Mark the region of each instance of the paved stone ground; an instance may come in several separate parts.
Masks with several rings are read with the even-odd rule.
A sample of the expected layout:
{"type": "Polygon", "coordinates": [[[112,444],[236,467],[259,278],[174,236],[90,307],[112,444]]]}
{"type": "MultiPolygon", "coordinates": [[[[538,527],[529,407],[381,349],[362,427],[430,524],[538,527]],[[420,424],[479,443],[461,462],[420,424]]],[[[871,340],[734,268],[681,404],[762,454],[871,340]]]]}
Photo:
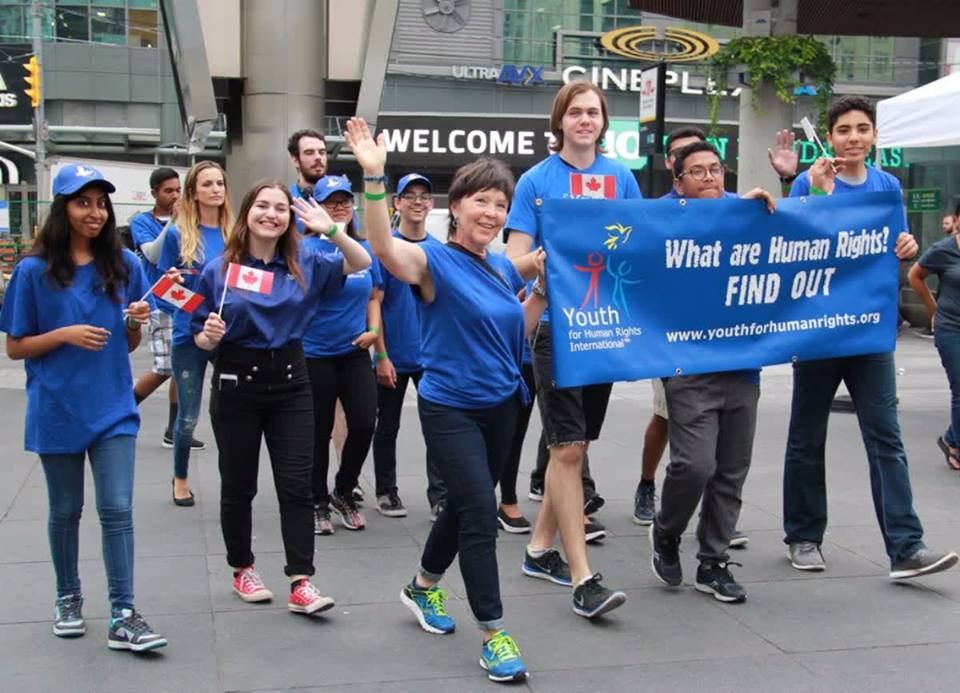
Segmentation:
{"type": "MultiPolygon", "coordinates": [[[[54,583],[45,536],[46,492],[37,459],[22,451],[23,377],[19,365],[4,361],[0,370],[0,415],[5,463],[0,468],[0,673],[0,689],[12,691],[234,691],[309,690],[391,691],[492,690],[477,664],[480,636],[473,630],[458,569],[452,568],[445,585],[452,595],[450,610],[462,626],[455,635],[442,637],[423,634],[396,596],[411,576],[430,526],[424,493],[423,452],[413,399],[409,399],[401,434],[401,495],[411,511],[408,519],[388,519],[370,511],[366,531],[317,539],[317,583],[338,601],[335,609],[313,620],[288,614],[282,599],[268,605],[246,605],[232,595],[218,520],[218,479],[214,450],[197,454],[191,470],[198,506],[186,510],[170,503],[171,454],[158,445],[167,407],[161,395],[146,401],[139,447],[135,510],[138,606],[171,643],[165,650],[145,656],[109,652],[105,647],[106,591],[91,487],[81,530],[81,566],[89,627],[86,638],[59,640],[50,631],[54,583]]],[[[532,674],[525,687],[535,691],[634,690],[824,691],[955,691],[960,657],[960,569],[909,584],[892,584],[872,509],[864,454],[853,414],[833,414],[828,449],[831,527],[824,549],[829,571],[804,575],[789,568],[781,540],[781,472],[790,395],[789,367],[766,368],[753,467],[747,483],[740,528],[750,533],[750,547],[735,556],[744,566],[735,571],[750,590],[747,604],[725,606],[686,586],[677,592],[663,589],[651,574],[645,531],[631,522],[632,498],[638,475],[641,435],[652,408],[648,383],[617,385],[603,438],[591,451],[598,485],[608,503],[599,515],[612,533],[604,545],[590,550],[591,562],[610,584],[628,590],[628,604],[599,622],[587,622],[571,613],[569,591],[519,574],[523,537],[502,536],[499,549],[506,616],[532,674]]],[[[911,461],[916,504],[932,547],[960,546],[960,475],[948,471],[934,441],[945,425],[949,392],[932,342],[908,333],[899,342],[901,424],[911,461]]],[[[276,502],[264,454],[260,494],[254,508],[259,572],[279,595],[286,590],[276,502]]],[[[532,425],[521,471],[521,491],[525,491],[539,425],[532,425]]],[[[683,558],[688,580],[695,570],[693,541],[686,539],[683,558]]],[[[362,485],[372,494],[372,462],[368,462],[362,485]]],[[[147,368],[146,349],[135,356],[136,371],[147,368]]],[[[205,413],[198,435],[213,442],[205,413]]],[[[538,506],[524,499],[521,508],[532,518],[538,506]]]]}

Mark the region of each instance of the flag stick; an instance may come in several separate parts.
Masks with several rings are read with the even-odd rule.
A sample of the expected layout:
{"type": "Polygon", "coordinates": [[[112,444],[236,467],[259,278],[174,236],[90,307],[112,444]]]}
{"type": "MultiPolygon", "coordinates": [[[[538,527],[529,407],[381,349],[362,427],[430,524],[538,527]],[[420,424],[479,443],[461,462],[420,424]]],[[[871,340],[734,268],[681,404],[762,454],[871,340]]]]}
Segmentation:
{"type": "Polygon", "coordinates": [[[220,302],[218,310],[218,314],[222,319],[222,312],[228,287],[229,283],[225,281],[225,283],[220,302]]]}
{"type": "Polygon", "coordinates": [[[142,302],[146,300],[147,297],[151,294],[153,290],[159,283],[164,277],[163,275],[155,281],[150,287],[144,295],[140,298],[138,302],[142,302]]]}

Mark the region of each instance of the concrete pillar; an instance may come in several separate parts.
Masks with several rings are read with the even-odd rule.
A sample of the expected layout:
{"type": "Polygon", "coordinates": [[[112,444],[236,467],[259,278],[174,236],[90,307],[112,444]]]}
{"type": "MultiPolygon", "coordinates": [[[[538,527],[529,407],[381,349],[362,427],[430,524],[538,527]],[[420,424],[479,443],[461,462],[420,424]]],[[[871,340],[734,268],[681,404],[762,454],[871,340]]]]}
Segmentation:
{"type": "MultiPolygon", "coordinates": [[[[742,194],[755,187],[762,187],[779,197],[780,185],[777,175],[769,164],[767,149],[772,146],[775,134],[778,130],[791,128],[794,110],[793,104],[783,103],[769,86],[762,86],[757,96],[758,107],[764,114],[757,114],[752,104],[752,89],[744,87],[740,97],[739,116],[739,137],[738,192],[742,194]]],[[[745,36],[760,36],[767,35],[782,36],[797,34],[797,0],[780,0],[776,9],[772,0],[743,0],[743,27],[745,36]]]]}
{"type": "Polygon", "coordinates": [[[326,0],[242,0],[241,62],[245,81],[242,111],[243,115],[242,141],[231,143],[227,161],[230,186],[236,207],[244,193],[260,178],[270,177],[292,183],[296,178],[286,150],[287,137],[296,129],[309,128],[324,132],[324,78],[326,74],[326,0]]]}

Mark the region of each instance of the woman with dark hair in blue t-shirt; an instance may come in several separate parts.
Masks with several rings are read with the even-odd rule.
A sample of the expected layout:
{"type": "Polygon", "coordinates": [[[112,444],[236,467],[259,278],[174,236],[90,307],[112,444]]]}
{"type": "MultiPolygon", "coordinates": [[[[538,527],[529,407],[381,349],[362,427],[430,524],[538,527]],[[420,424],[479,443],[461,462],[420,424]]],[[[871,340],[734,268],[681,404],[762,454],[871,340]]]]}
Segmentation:
{"type": "MultiPolygon", "coordinates": [[[[517,269],[505,256],[489,252],[487,248],[503,227],[515,184],[503,163],[485,158],[459,168],[447,193],[450,216],[448,244],[411,244],[391,236],[387,212],[384,172],[386,153],[382,135],[375,142],[362,118],[349,121],[347,139],[365,174],[368,237],[375,254],[392,276],[413,286],[421,306],[422,353],[424,373],[419,386],[418,406],[424,438],[447,488],[447,501],[430,532],[415,578],[402,589],[401,600],[415,614],[424,631],[440,634],[452,632],[456,626],[444,609],[445,594],[437,585],[457,555],[472,612],[484,634],[481,663],[493,681],[512,681],[527,677],[516,643],[505,630],[496,559],[497,515],[495,487],[511,446],[514,425],[521,406],[529,397],[520,374],[524,335],[537,323],[546,305],[541,283],[521,306],[512,286],[521,283],[517,269]]],[[[542,274],[542,252],[517,260],[532,274],[542,274]]]]}
{"type": "Polygon", "coordinates": [[[150,290],[137,257],[122,247],[109,194],[116,190],[97,170],[85,165],[66,165],[53,180],[54,202],[31,253],[15,267],[0,317],[0,329],[7,334],[6,345],[9,358],[25,359],[27,396],[25,448],[40,455],[49,497],[48,535],[58,588],[53,631],[59,637],[76,637],[85,634],[78,563],[80,519],[84,501],[84,457],[90,460],[101,530],[111,612],[108,624],[108,647],[139,652],[166,646],[167,640],[153,631],[134,608],[132,508],[135,446],[139,424],[128,354],[141,343],[141,325],[149,320],[150,306],[142,297],[150,290]]]}

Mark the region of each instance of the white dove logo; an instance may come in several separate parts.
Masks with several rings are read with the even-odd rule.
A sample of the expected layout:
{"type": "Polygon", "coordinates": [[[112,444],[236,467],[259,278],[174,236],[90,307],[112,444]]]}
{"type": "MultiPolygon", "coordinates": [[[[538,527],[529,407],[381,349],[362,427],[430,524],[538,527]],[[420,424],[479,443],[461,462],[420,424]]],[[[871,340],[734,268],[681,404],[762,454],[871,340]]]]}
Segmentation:
{"type": "Polygon", "coordinates": [[[332,177],[328,180],[327,187],[329,188],[338,186],[340,183],[340,179],[336,177],[332,177]]]}
{"type": "Polygon", "coordinates": [[[88,177],[94,175],[94,170],[85,168],[81,165],[76,168],[76,175],[82,177],[88,177]]]}

